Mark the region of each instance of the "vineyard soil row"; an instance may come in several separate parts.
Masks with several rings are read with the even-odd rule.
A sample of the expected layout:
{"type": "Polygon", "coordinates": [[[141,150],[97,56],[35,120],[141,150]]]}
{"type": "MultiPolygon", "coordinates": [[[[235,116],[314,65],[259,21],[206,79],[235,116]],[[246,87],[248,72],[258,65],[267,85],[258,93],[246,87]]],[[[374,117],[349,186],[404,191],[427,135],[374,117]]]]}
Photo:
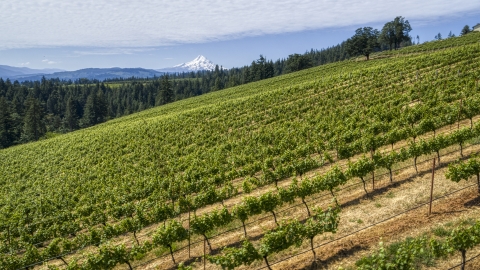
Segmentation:
{"type": "MultiPolygon", "coordinates": [[[[360,186],[353,187],[337,194],[337,198],[342,206],[341,220],[338,233],[333,238],[339,237],[352,231],[360,229],[385,218],[424,202],[428,200],[431,162],[426,162],[419,166],[420,176],[417,176],[410,162],[405,163],[411,166],[405,170],[399,171],[395,176],[393,185],[389,183],[388,175],[376,179],[376,189],[373,201],[366,198],[364,193],[360,186]]],[[[445,163],[450,162],[458,158],[458,151],[442,157],[443,166],[437,172],[434,196],[438,196],[472,183],[457,184],[443,178],[442,173],[445,169],[445,163]]],[[[239,228],[229,233],[211,238],[211,242],[215,252],[218,252],[220,247],[231,245],[239,242],[243,236],[243,230],[239,228]]],[[[250,239],[259,239],[265,230],[273,228],[275,224],[271,216],[265,214],[265,218],[258,218],[254,224],[247,227],[248,234],[250,239]]],[[[299,204],[297,207],[288,209],[284,212],[279,211],[278,219],[296,217],[303,220],[307,215],[303,204],[299,204]]],[[[162,258],[138,269],[153,269],[160,264],[163,268],[167,265],[173,266],[169,256],[162,256],[162,258]]],[[[325,207],[332,202],[330,197],[326,196],[315,202],[308,202],[310,207],[317,206],[325,207]]],[[[192,246],[191,253],[192,257],[200,258],[203,253],[203,242],[192,246]]],[[[275,262],[279,258],[288,256],[291,252],[298,253],[301,248],[275,255],[271,260],[275,262]]],[[[188,250],[184,249],[175,255],[179,260],[188,261],[188,250]]],[[[476,145],[468,148],[464,154],[469,154],[475,151],[480,151],[480,146],[476,145]]],[[[125,236],[119,243],[132,243],[132,236],[125,236]]],[[[150,239],[151,235],[147,234],[139,236],[139,240],[150,239]]],[[[152,259],[157,255],[151,254],[144,258],[145,262],[152,259]]],[[[316,239],[316,245],[330,239],[316,239]]],[[[447,152],[452,151],[454,147],[443,150],[447,152]]],[[[317,253],[321,255],[323,251],[321,248],[317,253]]],[[[255,267],[263,267],[262,262],[255,267]]],[[[432,157],[423,157],[426,161],[432,157]]],[[[371,193],[371,182],[368,189],[371,193]]],[[[434,214],[436,208],[434,203],[434,214]]],[[[143,263],[139,260],[138,264],[143,263]]]]}

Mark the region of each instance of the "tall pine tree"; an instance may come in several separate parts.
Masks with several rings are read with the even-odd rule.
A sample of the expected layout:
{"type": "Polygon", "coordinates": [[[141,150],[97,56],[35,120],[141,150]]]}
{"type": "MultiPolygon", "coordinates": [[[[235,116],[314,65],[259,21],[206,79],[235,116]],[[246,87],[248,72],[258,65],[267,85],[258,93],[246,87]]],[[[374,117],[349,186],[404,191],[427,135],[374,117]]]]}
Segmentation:
{"type": "Polygon", "coordinates": [[[161,105],[166,104],[172,102],[174,98],[174,94],[172,86],[169,80],[169,79],[168,75],[164,75],[161,82],[160,86],[160,90],[158,94],[157,95],[157,99],[156,103],[157,105],[161,105]]]}
{"type": "Polygon", "coordinates": [[[84,112],[83,117],[81,121],[81,126],[84,127],[89,127],[94,125],[97,123],[96,120],[97,119],[95,111],[96,99],[96,95],[95,93],[91,93],[87,98],[84,108],[84,112]]]}
{"type": "Polygon", "coordinates": [[[5,148],[11,146],[14,142],[13,125],[13,121],[11,117],[9,107],[7,102],[5,98],[4,97],[0,97],[0,148],[5,148]]]}
{"type": "Polygon", "coordinates": [[[74,100],[70,96],[67,101],[65,114],[64,121],[65,128],[69,130],[70,131],[72,131],[78,128],[78,121],[77,108],[76,108],[74,100]]]}
{"type": "Polygon", "coordinates": [[[100,123],[105,122],[108,114],[108,105],[104,95],[102,89],[99,89],[95,100],[95,109],[96,123],[100,123]]]}
{"type": "Polygon", "coordinates": [[[43,120],[44,115],[42,107],[39,100],[31,97],[26,100],[26,112],[24,118],[24,126],[21,140],[25,142],[38,140],[42,136],[46,133],[46,129],[43,120]]]}

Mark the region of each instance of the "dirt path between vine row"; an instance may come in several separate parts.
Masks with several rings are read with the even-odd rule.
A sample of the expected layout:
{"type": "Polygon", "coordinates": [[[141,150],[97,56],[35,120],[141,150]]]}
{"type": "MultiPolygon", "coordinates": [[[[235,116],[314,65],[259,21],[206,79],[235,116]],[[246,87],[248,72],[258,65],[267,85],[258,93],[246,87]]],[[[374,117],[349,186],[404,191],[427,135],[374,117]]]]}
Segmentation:
{"type": "MultiPolygon", "coordinates": [[[[419,236],[426,232],[443,223],[451,222],[455,222],[461,219],[473,218],[477,220],[480,216],[480,203],[479,196],[476,186],[440,200],[433,203],[433,208],[432,215],[428,217],[428,204],[408,213],[332,243],[328,244],[316,249],[319,259],[317,262],[318,266],[313,269],[323,269],[354,268],[356,261],[362,257],[370,254],[378,249],[378,243],[381,241],[387,245],[393,242],[405,239],[407,237],[412,237],[419,236]]],[[[308,252],[272,266],[273,269],[311,269],[313,260],[312,252],[308,252]]],[[[460,263],[460,257],[457,253],[458,257],[454,255],[445,260],[438,261],[436,267],[431,267],[428,269],[444,269],[452,267],[460,263]]],[[[478,249],[469,251],[469,255],[478,254],[478,249]]]]}
{"type": "MultiPolygon", "coordinates": [[[[397,173],[394,178],[395,182],[391,185],[387,175],[377,178],[375,191],[372,191],[370,181],[368,191],[374,197],[370,200],[366,197],[361,184],[341,191],[336,194],[342,206],[341,221],[336,235],[318,236],[315,241],[316,246],[363,228],[403,212],[428,201],[430,188],[431,171],[431,162],[420,164],[418,176],[412,166],[397,173]]],[[[349,265],[372,248],[377,247],[380,237],[385,241],[394,240],[406,235],[413,235],[427,227],[447,219],[456,219],[473,208],[461,206],[476,196],[476,187],[471,187],[465,191],[454,194],[445,199],[434,202],[434,216],[429,218],[426,215],[427,208],[423,207],[371,228],[362,231],[354,235],[327,245],[316,250],[320,258],[333,268],[343,265],[349,265]]],[[[472,184],[473,180],[468,182],[454,183],[444,178],[447,163],[457,159],[459,154],[456,152],[442,157],[442,166],[436,171],[434,197],[438,197],[472,184]]],[[[214,254],[220,252],[224,246],[237,246],[243,237],[243,228],[239,227],[229,232],[210,238],[214,254]]],[[[263,215],[247,227],[248,238],[255,242],[260,239],[267,230],[274,228],[275,224],[271,215],[263,215]]],[[[188,260],[188,250],[184,249],[174,254],[177,261],[197,262],[194,268],[202,268],[203,242],[191,246],[191,258],[188,260]]],[[[304,254],[273,266],[274,269],[296,269],[310,267],[312,260],[312,253],[308,252],[304,254]]],[[[155,255],[151,254],[143,262],[149,262],[138,269],[174,269],[170,256],[163,256],[155,260],[155,255]]],[[[277,215],[279,219],[292,218],[303,220],[307,217],[305,206],[298,202],[297,206],[278,211],[277,215]]],[[[293,248],[270,257],[271,263],[301,252],[310,249],[309,242],[305,241],[301,248],[293,248]]],[[[310,209],[316,206],[326,207],[331,201],[331,197],[325,196],[313,201],[308,202],[310,209]]],[[[480,151],[480,145],[466,149],[465,154],[480,151]]],[[[250,268],[264,267],[263,261],[257,261],[250,268]]],[[[221,269],[217,266],[212,265],[206,262],[208,269],[221,269]]],[[[478,216],[478,211],[468,215],[478,216]]],[[[124,269],[124,265],[117,268],[124,269]]]]}
{"type": "MultiPolygon", "coordinates": [[[[261,221],[252,229],[254,235],[258,230],[263,231],[275,225],[272,220],[269,219],[269,214],[255,217],[256,220],[265,220],[265,222],[261,221]]],[[[161,223],[150,226],[140,232],[136,233],[139,238],[140,242],[151,239],[152,232],[161,225],[161,223]]],[[[127,235],[118,237],[112,240],[112,243],[119,244],[124,243],[128,246],[134,243],[131,233],[127,235]]],[[[294,217],[304,215],[306,211],[300,206],[295,210],[287,211],[283,217],[294,217]]],[[[354,193],[356,197],[353,196],[349,197],[341,197],[346,201],[353,202],[349,205],[357,203],[352,201],[356,200],[360,201],[364,199],[358,199],[359,198],[363,198],[361,194],[362,190],[357,191],[352,190],[352,196],[354,193]],[[358,198],[350,200],[347,198],[358,198]]],[[[239,203],[245,194],[241,194],[231,199],[227,200],[225,204],[229,209],[233,206],[239,203]]],[[[257,196],[271,190],[275,190],[274,185],[270,185],[263,187],[256,190],[250,195],[257,196]]],[[[306,176],[311,176],[317,173],[327,171],[330,166],[323,166],[323,167],[310,171],[306,176]]],[[[214,204],[216,205],[211,205],[199,210],[198,214],[210,211],[215,208],[220,206],[220,204],[214,204]]],[[[280,181],[278,186],[286,186],[291,183],[291,178],[280,181]]],[[[446,126],[438,129],[436,133],[444,131],[448,132],[451,127],[446,126]]],[[[407,144],[406,140],[394,145],[396,149],[407,144]]],[[[461,120],[461,126],[469,126],[469,120],[461,120]]],[[[90,250],[95,250],[95,247],[89,247],[79,252],[80,254],[90,250]]],[[[179,218],[185,223],[187,218],[186,213],[179,218]]],[[[340,160],[335,162],[338,164],[346,164],[347,160],[340,160]]],[[[380,148],[387,151],[390,150],[388,145],[380,148]]],[[[432,137],[432,132],[423,136],[418,137],[432,137]]],[[[325,206],[329,200],[325,199],[321,205],[325,206]]],[[[350,160],[354,160],[362,155],[357,155],[350,160]]],[[[225,241],[226,245],[232,241],[225,241]]],[[[457,128],[455,123],[453,131],[457,128]]],[[[241,183],[241,179],[238,179],[239,183],[241,183]]],[[[237,226],[238,222],[233,225],[237,226]]],[[[72,257],[78,256],[77,254],[72,257]]],[[[478,115],[477,117],[474,119],[478,119],[478,115]]],[[[223,243],[220,240],[219,243],[223,243]]]]}
{"type": "MultiPolygon", "coordinates": [[[[407,210],[413,206],[426,201],[429,193],[429,187],[431,164],[427,162],[419,165],[420,176],[416,175],[410,160],[399,166],[408,165],[408,168],[396,172],[394,176],[394,184],[389,183],[388,175],[376,176],[374,197],[371,201],[366,197],[359,180],[348,181],[353,186],[336,191],[336,195],[342,206],[341,220],[338,235],[356,230],[400,212],[407,210]]],[[[236,221],[222,230],[233,230],[213,237],[210,240],[215,253],[220,252],[222,247],[238,245],[243,238],[243,229],[240,222],[236,221]]],[[[438,170],[435,182],[435,197],[444,194],[469,184],[465,182],[457,184],[443,178],[446,163],[456,160],[459,156],[458,151],[441,157],[443,167],[438,170]]],[[[168,253],[161,256],[166,250],[156,250],[148,254],[141,260],[134,263],[136,265],[146,264],[138,269],[159,269],[172,268],[173,264],[168,253]]],[[[271,214],[263,214],[255,217],[247,227],[248,237],[254,241],[260,239],[266,231],[276,227],[271,214]]],[[[295,206],[287,205],[275,211],[279,220],[287,218],[295,218],[302,220],[307,217],[306,208],[298,199],[295,206]]],[[[191,246],[191,255],[193,259],[188,259],[188,250],[184,249],[174,253],[177,261],[186,261],[190,262],[200,259],[203,254],[203,242],[200,236],[192,237],[192,243],[201,241],[191,246]]],[[[327,194],[313,196],[307,200],[310,210],[315,206],[320,206],[324,208],[331,203],[331,196],[327,194]]],[[[281,253],[271,257],[272,262],[309,248],[308,243],[304,242],[305,247],[290,250],[286,253],[281,253]]],[[[129,234],[113,239],[112,243],[129,246],[133,244],[133,236],[129,234]]],[[[141,243],[150,239],[156,225],[137,234],[141,243]]],[[[95,251],[97,247],[88,247],[79,254],[74,254],[66,258],[68,262],[75,258],[82,258],[81,253],[85,254],[91,251],[95,251]]],[[[465,149],[465,155],[480,151],[480,144],[465,149]]],[[[61,261],[51,261],[52,264],[61,266],[61,261]]],[[[262,267],[262,261],[251,266],[255,267],[262,267]]],[[[320,243],[326,239],[316,239],[315,245],[320,243]]],[[[370,181],[368,187],[369,192],[373,192],[370,181]]],[[[116,269],[125,269],[125,265],[119,265],[116,269]]],[[[177,245],[182,247],[188,243],[184,242],[177,245]]],[[[446,149],[445,152],[450,151],[456,149],[446,149]]],[[[449,148],[458,148],[457,145],[449,148]]],[[[424,160],[431,158],[426,156],[424,160]]],[[[220,269],[213,265],[209,266],[220,269]]]]}

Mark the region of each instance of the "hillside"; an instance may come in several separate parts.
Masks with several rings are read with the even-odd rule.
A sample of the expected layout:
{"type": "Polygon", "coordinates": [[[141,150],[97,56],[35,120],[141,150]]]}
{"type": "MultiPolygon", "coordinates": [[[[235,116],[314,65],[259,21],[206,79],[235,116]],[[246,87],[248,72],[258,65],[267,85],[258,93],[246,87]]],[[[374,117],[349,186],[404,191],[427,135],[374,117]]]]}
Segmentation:
{"type": "MultiPolygon", "coordinates": [[[[190,260],[185,248],[173,254],[175,259],[199,268],[203,266],[203,239],[224,233],[211,242],[212,254],[222,254],[220,246],[240,247],[244,231],[256,249],[265,244],[264,236],[277,226],[272,214],[283,227],[281,220],[296,217],[303,222],[315,206],[334,205],[330,194],[334,194],[342,207],[337,235],[347,234],[401,213],[427,200],[423,188],[429,177],[430,161],[433,157],[442,156],[436,195],[442,196],[474,182],[457,184],[443,178],[447,164],[457,159],[460,145],[465,156],[478,152],[480,103],[480,32],[463,37],[419,45],[396,51],[380,53],[370,61],[352,60],[329,64],[172,103],[50,139],[0,150],[0,253],[0,269],[14,269],[30,266],[46,268],[47,263],[63,268],[62,260],[73,266],[89,269],[110,268],[166,269],[176,267],[169,256],[169,247],[160,242],[163,223],[173,227],[172,219],[191,230],[192,254],[190,260]],[[246,206],[247,223],[254,223],[245,227],[234,210],[246,206]],[[398,153],[390,167],[379,162],[392,152],[398,153]],[[188,216],[207,225],[205,231],[188,223],[188,216]],[[361,183],[371,178],[372,171],[378,174],[378,183],[367,181],[368,189],[361,183]],[[394,176],[397,185],[389,185],[389,169],[397,170],[394,176]],[[388,193],[397,194],[397,202],[412,201],[404,205],[390,201],[388,193]],[[247,208],[247,200],[256,201],[256,207],[247,208]],[[414,159],[419,162],[418,174],[412,164],[414,159]],[[299,203],[298,208],[290,208],[292,202],[299,203]],[[227,210],[219,211],[223,203],[227,210]]],[[[326,263],[354,267],[352,260],[370,254],[378,247],[379,235],[365,230],[367,241],[361,246],[346,242],[329,250],[317,249],[318,256],[326,263]]],[[[456,211],[459,206],[465,218],[474,217],[479,212],[462,207],[477,195],[471,191],[453,203],[444,202],[436,211],[456,211]]],[[[303,241],[298,246],[265,254],[270,263],[310,249],[310,241],[303,241]]],[[[417,234],[431,226],[423,213],[417,227],[407,226],[408,218],[397,225],[399,237],[417,234]]],[[[307,257],[294,257],[289,265],[271,265],[277,269],[308,267],[312,260],[310,252],[307,257]]],[[[188,245],[184,234],[179,233],[178,240],[170,241],[173,251],[188,245]]],[[[318,245],[336,237],[330,233],[316,239],[318,245]]],[[[249,265],[255,268],[266,267],[263,257],[249,265]]],[[[395,241],[394,232],[384,234],[388,241],[395,241]]],[[[446,221],[438,216],[430,219],[439,224],[446,221]]],[[[207,268],[221,268],[207,261],[207,268]]]]}

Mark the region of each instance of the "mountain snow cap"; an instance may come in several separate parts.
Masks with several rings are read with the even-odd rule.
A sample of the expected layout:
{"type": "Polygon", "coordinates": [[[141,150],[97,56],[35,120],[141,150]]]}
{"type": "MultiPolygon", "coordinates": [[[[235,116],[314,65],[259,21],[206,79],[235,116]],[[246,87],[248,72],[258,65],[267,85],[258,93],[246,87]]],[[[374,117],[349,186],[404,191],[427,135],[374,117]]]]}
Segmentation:
{"type": "Polygon", "coordinates": [[[212,70],[216,69],[215,68],[215,64],[202,55],[199,55],[193,60],[189,62],[174,66],[174,68],[179,68],[184,69],[190,71],[212,70]]]}

